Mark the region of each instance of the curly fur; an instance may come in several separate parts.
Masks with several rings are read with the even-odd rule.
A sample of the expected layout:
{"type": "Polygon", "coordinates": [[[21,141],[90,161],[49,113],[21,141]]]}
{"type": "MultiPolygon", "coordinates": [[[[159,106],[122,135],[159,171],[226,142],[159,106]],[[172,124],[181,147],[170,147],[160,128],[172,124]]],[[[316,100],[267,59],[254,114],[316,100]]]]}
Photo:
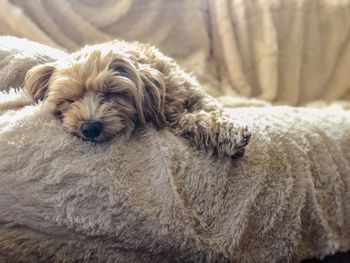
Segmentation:
{"type": "Polygon", "coordinates": [[[238,127],[226,116],[218,102],[203,91],[195,79],[184,71],[171,59],[165,56],[154,47],[138,43],[129,43],[121,41],[115,41],[102,44],[87,46],[63,59],[54,63],[35,66],[26,75],[24,87],[35,100],[46,99],[56,105],[56,114],[68,131],[84,139],[88,139],[81,131],[82,124],[91,120],[97,120],[103,124],[103,129],[100,135],[92,140],[99,142],[107,140],[118,133],[130,134],[136,126],[151,123],[158,128],[169,127],[178,135],[186,137],[197,147],[203,149],[214,149],[219,155],[238,156],[242,155],[245,145],[249,142],[250,134],[246,128],[238,127]]]}

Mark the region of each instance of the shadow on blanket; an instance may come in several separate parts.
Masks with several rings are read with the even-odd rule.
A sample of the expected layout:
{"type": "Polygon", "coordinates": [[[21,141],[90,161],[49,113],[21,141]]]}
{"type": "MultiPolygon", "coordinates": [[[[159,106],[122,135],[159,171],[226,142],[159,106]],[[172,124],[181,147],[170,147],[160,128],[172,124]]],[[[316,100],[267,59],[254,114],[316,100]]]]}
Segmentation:
{"type": "Polygon", "coordinates": [[[312,259],[304,260],[303,263],[340,263],[349,263],[350,261],[350,252],[346,252],[348,253],[336,253],[336,254],[332,256],[328,256],[326,257],[322,260],[316,259],[312,259]]]}

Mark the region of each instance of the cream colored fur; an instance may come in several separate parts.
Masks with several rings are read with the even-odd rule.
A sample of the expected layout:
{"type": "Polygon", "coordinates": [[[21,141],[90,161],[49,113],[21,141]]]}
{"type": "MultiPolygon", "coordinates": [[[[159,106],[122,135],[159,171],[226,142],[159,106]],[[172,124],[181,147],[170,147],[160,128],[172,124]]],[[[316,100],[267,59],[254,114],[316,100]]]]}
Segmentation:
{"type": "Polygon", "coordinates": [[[1,97],[0,114],[0,258],[1,262],[204,262],[297,262],[306,257],[322,257],[329,254],[350,249],[350,113],[339,109],[327,109],[323,110],[285,107],[239,108],[228,111],[234,122],[249,126],[253,135],[244,157],[238,160],[216,159],[207,153],[194,150],[188,143],[167,130],[157,131],[150,128],[128,139],[120,137],[106,143],[96,144],[85,142],[65,132],[60,123],[52,117],[50,105],[42,104],[15,109],[6,110],[8,103],[28,104],[25,95],[12,91],[1,97]]]}
{"type": "Polygon", "coordinates": [[[160,129],[166,126],[172,129],[175,134],[185,137],[197,148],[213,149],[221,156],[228,156],[236,158],[244,154],[244,148],[249,142],[250,134],[247,128],[238,126],[227,117],[220,104],[205,92],[195,78],[181,69],[174,60],[162,54],[156,47],[136,42],[127,42],[119,40],[93,45],[89,45],[76,52],[62,58],[58,61],[38,65],[30,69],[25,76],[24,90],[36,100],[47,100],[55,105],[55,114],[62,122],[67,131],[84,139],[99,142],[103,142],[118,134],[131,134],[134,129],[150,123],[156,128],[160,129]],[[85,126],[90,122],[98,123],[100,128],[92,136],[85,126]]]}

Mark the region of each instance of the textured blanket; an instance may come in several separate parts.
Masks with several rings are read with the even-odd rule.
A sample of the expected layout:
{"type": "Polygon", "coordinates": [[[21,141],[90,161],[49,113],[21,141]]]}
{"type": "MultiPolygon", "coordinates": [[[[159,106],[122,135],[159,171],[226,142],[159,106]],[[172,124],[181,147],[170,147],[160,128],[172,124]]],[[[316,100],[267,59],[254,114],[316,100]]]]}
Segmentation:
{"type": "MultiPolygon", "coordinates": [[[[248,125],[253,135],[244,157],[238,160],[218,159],[207,153],[196,151],[182,139],[165,130],[157,132],[150,128],[135,133],[131,140],[119,136],[101,145],[85,142],[64,132],[60,123],[52,117],[50,104],[22,106],[32,102],[23,92],[11,89],[0,95],[0,262],[237,262],[296,262],[309,257],[322,257],[336,252],[350,250],[350,112],[339,109],[312,109],[283,107],[239,108],[228,111],[236,121],[248,125]]],[[[36,59],[56,59],[48,55],[44,58],[33,51],[29,56],[14,45],[3,54],[0,76],[6,76],[7,85],[21,82],[20,77],[15,78],[20,67],[28,67],[27,63],[37,63],[36,59]]]]}
{"type": "MultiPolygon", "coordinates": [[[[0,117],[0,258],[5,262],[116,262],[218,262],[295,262],[308,257],[322,257],[336,252],[350,250],[350,160],[349,147],[350,113],[340,110],[325,110],[295,109],[286,107],[244,108],[231,110],[232,117],[247,124],[253,132],[252,140],[243,159],[234,161],[230,159],[216,159],[193,149],[182,140],[165,130],[158,132],[150,129],[137,134],[129,141],[124,138],[116,138],[108,143],[98,144],[87,143],[64,132],[59,122],[52,118],[49,106],[44,104],[16,110],[4,111],[0,117]]],[[[13,100],[16,95],[3,95],[3,100],[13,100]]]]}

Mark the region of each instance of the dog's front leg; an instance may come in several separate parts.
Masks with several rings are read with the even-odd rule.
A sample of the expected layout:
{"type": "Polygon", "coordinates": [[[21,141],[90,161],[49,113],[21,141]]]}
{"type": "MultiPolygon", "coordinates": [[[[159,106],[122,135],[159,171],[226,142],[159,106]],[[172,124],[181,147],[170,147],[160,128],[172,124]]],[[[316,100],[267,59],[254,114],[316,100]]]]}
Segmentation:
{"type": "Polygon", "coordinates": [[[239,127],[227,116],[221,110],[208,112],[204,110],[184,113],[178,116],[171,124],[171,126],[174,130],[176,134],[188,138],[193,144],[201,149],[214,149],[220,156],[225,155],[223,156],[239,157],[244,154],[244,147],[249,143],[250,137],[250,133],[246,127],[239,127]]]}

